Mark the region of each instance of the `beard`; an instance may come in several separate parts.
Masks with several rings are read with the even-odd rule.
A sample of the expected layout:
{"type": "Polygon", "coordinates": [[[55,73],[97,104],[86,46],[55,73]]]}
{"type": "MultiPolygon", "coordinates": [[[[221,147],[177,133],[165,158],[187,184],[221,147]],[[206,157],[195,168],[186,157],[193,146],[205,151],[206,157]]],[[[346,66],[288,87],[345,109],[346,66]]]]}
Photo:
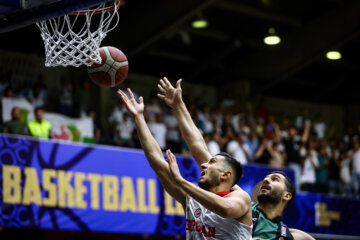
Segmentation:
{"type": "Polygon", "coordinates": [[[212,188],[219,185],[221,182],[219,176],[218,176],[213,172],[211,172],[206,180],[202,181],[199,180],[198,182],[198,186],[203,189],[208,191],[212,188]]]}
{"type": "Polygon", "coordinates": [[[281,201],[282,193],[280,192],[272,192],[268,193],[261,193],[257,196],[258,200],[259,203],[263,205],[276,205],[281,201]]]}

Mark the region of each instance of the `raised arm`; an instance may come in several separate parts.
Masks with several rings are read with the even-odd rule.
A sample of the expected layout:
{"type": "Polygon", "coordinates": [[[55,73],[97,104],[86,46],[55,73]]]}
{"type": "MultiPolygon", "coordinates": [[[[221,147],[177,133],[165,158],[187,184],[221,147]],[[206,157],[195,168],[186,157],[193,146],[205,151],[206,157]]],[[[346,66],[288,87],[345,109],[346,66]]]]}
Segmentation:
{"type": "Polygon", "coordinates": [[[207,147],[202,135],[194,123],[189,112],[186,107],[184,101],[183,103],[182,94],[181,83],[182,79],[179,79],[176,84],[176,88],[173,87],[166,77],[164,77],[157,86],[162,94],[158,94],[159,98],[164,100],[172,109],[178,121],[180,131],[190,150],[192,155],[197,163],[199,167],[203,163],[207,162],[212,156],[208,151],[207,147]]]}
{"type": "Polygon", "coordinates": [[[186,194],[176,183],[171,180],[171,177],[169,167],[164,158],[161,150],[158,144],[152,135],[147,125],[143,114],[144,110],[143,98],[141,96],[139,99],[139,104],[135,99],[130,89],[127,89],[131,98],[127,97],[125,93],[120,90],[118,92],[125,104],[128,110],[133,117],[135,122],[136,127],[142,147],[150,165],[157,175],[166,191],[175,199],[179,202],[185,207],[186,201],[186,194]]]}
{"type": "MultiPolygon", "coordinates": [[[[207,209],[225,218],[231,218],[238,219],[243,217],[251,211],[251,200],[249,195],[244,191],[238,188],[235,189],[240,191],[234,191],[230,193],[224,197],[221,197],[209,191],[207,191],[184,179],[181,175],[179,170],[175,156],[171,152],[170,150],[167,150],[166,153],[170,171],[171,176],[176,183],[189,195],[197,201],[207,209]]],[[[251,217],[248,217],[246,224],[251,224],[251,217]]]]}
{"type": "Polygon", "coordinates": [[[301,137],[301,139],[302,143],[306,143],[309,138],[310,134],[311,127],[311,123],[308,119],[305,123],[303,133],[301,137]]]}

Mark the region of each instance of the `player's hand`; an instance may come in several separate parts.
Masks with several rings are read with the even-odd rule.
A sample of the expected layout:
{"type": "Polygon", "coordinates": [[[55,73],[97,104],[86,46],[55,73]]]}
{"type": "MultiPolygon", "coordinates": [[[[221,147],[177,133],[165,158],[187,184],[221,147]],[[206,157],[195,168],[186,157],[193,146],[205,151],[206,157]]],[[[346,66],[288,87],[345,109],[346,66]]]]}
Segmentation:
{"type": "Polygon", "coordinates": [[[161,99],[163,99],[166,103],[168,105],[172,108],[174,108],[179,105],[182,101],[182,94],[181,83],[182,79],[179,79],[176,83],[176,87],[175,89],[166,77],[162,78],[164,79],[160,79],[160,84],[159,82],[158,87],[159,89],[162,94],[157,94],[157,96],[161,99]]]}
{"type": "Polygon", "coordinates": [[[134,117],[140,115],[142,115],[144,111],[144,107],[143,98],[141,97],[139,97],[139,103],[136,101],[132,92],[129,88],[127,88],[130,98],[121,90],[119,88],[118,93],[122,99],[125,104],[125,105],[128,110],[133,116],[134,117]]]}
{"type": "Polygon", "coordinates": [[[179,170],[178,164],[177,163],[176,158],[172,152],[168,149],[166,152],[167,160],[168,162],[171,175],[172,178],[174,182],[180,184],[183,179],[179,170]]]}

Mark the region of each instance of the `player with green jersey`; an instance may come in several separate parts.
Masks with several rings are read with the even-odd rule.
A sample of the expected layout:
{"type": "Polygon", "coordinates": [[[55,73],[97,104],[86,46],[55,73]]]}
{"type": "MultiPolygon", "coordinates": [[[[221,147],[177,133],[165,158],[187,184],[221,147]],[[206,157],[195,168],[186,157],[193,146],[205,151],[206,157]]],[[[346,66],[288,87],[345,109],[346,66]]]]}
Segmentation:
{"type": "Polygon", "coordinates": [[[290,205],[294,201],[296,194],[295,187],[287,175],[281,171],[274,171],[265,177],[254,190],[255,197],[252,198],[257,202],[252,202],[253,233],[253,240],[312,240],[313,238],[306,233],[295,229],[289,229],[282,221],[282,214],[290,205]]]}

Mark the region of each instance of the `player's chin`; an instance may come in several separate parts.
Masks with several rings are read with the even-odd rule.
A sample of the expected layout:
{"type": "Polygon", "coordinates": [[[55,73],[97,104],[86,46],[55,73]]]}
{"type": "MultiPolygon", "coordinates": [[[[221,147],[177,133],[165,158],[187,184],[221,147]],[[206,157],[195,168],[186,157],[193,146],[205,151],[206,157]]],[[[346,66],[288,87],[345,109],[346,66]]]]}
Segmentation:
{"type": "Polygon", "coordinates": [[[271,192],[270,189],[260,189],[260,194],[265,194],[263,195],[270,193],[271,192]]]}

